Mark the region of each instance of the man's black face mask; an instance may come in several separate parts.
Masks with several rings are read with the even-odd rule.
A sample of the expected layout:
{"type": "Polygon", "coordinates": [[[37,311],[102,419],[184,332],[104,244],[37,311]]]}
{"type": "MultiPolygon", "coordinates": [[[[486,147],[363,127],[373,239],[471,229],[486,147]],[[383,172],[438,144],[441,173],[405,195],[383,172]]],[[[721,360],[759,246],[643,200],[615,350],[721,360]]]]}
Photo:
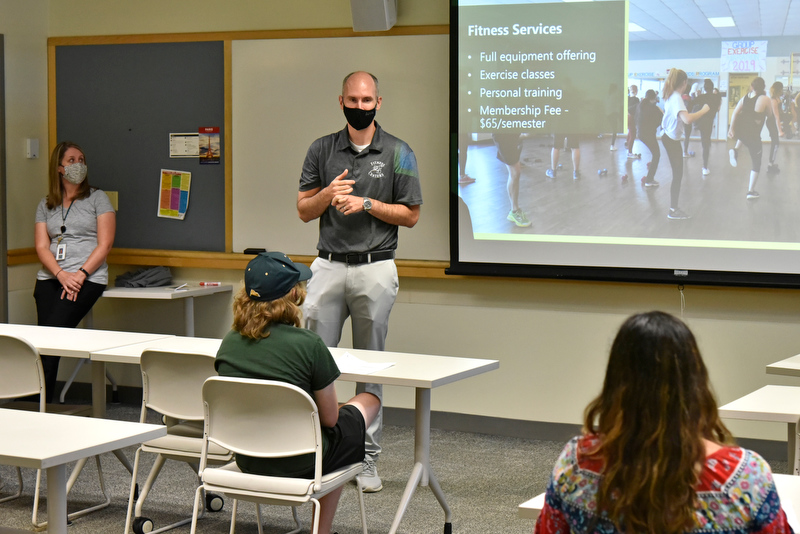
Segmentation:
{"type": "Polygon", "coordinates": [[[373,122],[376,112],[377,104],[372,110],[365,110],[358,108],[351,108],[344,106],[343,107],[344,114],[348,123],[356,130],[362,130],[368,127],[373,122]]]}

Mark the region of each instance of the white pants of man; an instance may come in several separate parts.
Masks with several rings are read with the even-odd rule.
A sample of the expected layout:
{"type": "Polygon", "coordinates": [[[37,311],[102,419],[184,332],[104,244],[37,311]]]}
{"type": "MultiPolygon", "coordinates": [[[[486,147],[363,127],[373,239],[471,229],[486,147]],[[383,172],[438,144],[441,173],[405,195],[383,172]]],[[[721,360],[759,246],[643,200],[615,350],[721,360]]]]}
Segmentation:
{"type": "MultiPolygon", "coordinates": [[[[393,260],[385,260],[372,263],[353,265],[316,258],[311,266],[312,276],[308,283],[308,294],[304,307],[307,328],[317,333],[329,348],[338,346],[345,320],[350,316],[352,325],[352,336],[353,348],[384,351],[390,313],[397,295],[399,284],[396,266],[393,260]]],[[[380,442],[382,427],[382,406],[366,433],[366,456],[375,462],[381,451],[380,442]]],[[[357,383],[356,393],[367,392],[374,394],[382,401],[382,384],[357,383]]]]}

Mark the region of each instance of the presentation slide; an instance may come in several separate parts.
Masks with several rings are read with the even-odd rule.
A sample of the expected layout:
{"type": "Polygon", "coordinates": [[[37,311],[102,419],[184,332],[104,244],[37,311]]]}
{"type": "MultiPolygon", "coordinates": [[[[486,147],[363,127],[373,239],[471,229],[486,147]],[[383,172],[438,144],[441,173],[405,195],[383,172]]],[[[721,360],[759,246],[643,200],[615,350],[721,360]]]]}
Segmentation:
{"type": "Polygon", "coordinates": [[[459,106],[466,121],[459,127],[468,132],[499,133],[597,133],[606,128],[605,117],[597,111],[603,108],[608,97],[622,103],[626,76],[624,56],[625,47],[624,2],[588,3],[538,4],[535,10],[529,5],[506,5],[476,6],[462,11],[463,16],[459,22],[459,69],[461,90],[459,106]]]}
{"type": "Polygon", "coordinates": [[[779,0],[768,0],[721,23],[705,12],[700,0],[691,0],[679,14],[662,0],[562,2],[461,0],[452,12],[451,33],[455,48],[451,55],[452,133],[450,273],[556,277],[686,283],[800,286],[800,143],[797,137],[797,74],[800,70],[800,25],[785,24],[777,31],[759,18],[780,6],[779,0]],[[662,139],[665,102],[675,91],[686,113],[675,113],[678,143],[670,143],[671,158],[662,139]],[[673,69],[686,81],[665,96],[666,80],[673,69]],[[705,107],[709,110],[687,123],[686,118],[705,107]]]}

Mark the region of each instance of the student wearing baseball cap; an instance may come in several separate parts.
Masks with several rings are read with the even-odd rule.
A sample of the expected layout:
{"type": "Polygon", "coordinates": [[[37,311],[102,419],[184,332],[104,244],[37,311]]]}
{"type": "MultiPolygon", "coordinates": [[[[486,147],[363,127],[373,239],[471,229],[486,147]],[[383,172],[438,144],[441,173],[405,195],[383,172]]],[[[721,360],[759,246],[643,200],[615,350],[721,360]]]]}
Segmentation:
{"type": "MultiPolygon", "coordinates": [[[[334,384],[340,372],[328,349],[317,334],[301,327],[302,305],[306,296],[306,282],[311,276],[310,269],[279,252],[263,252],[250,261],[245,270],[244,286],[235,296],[233,308],[233,329],[222,341],[215,363],[218,375],[283,381],[300,387],[313,397],[318,407],[323,441],[323,474],[347,465],[363,461],[365,453],[365,430],[375,417],[380,407],[380,400],[371,393],[359,393],[339,409],[334,384]]],[[[236,463],[243,472],[276,476],[299,477],[313,477],[313,454],[298,457],[273,459],[255,458],[236,454],[236,463]]],[[[329,534],[341,491],[341,487],[320,499],[319,534],[329,534]]]]}

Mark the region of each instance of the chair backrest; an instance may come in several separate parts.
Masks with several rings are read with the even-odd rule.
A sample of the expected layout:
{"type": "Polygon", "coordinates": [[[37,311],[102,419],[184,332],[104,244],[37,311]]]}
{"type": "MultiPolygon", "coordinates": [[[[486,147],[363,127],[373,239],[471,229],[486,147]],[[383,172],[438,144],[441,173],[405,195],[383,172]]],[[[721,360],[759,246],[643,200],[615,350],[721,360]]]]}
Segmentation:
{"type": "Polygon", "coordinates": [[[206,379],[217,374],[214,366],[215,356],[200,354],[146,350],[142,354],[140,361],[143,385],[143,403],[142,418],[145,414],[145,408],[149,408],[169,417],[184,420],[202,421],[204,417],[202,386],[206,379]]]}
{"type": "Polygon", "coordinates": [[[210,441],[235,452],[255,457],[275,458],[293,456],[316,452],[317,479],[321,470],[321,434],[316,405],[312,397],[300,388],[284,382],[267,380],[226,377],[211,377],[203,385],[203,396],[206,412],[206,432],[210,441]]]}
{"type": "Polygon", "coordinates": [[[40,356],[37,349],[26,340],[14,336],[0,335],[0,399],[13,399],[38,394],[40,398],[40,411],[45,411],[45,386],[44,375],[40,356]]]}

